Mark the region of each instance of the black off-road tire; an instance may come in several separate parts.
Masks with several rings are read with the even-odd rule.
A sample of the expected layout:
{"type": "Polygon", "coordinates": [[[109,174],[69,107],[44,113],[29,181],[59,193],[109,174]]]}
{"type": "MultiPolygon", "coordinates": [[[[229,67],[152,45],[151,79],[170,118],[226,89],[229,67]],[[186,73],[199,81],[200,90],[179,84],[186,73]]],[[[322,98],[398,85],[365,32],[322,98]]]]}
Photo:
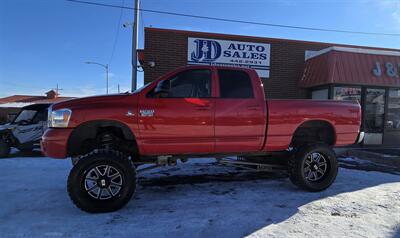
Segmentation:
{"type": "Polygon", "coordinates": [[[75,156],[71,157],[71,162],[72,166],[75,166],[79,161],[81,157],[79,156],[75,156]]]}
{"type": "Polygon", "coordinates": [[[10,147],[4,140],[0,138],[0,158],[4,158],[9,156],[10,152],[10,147]]]}
{"type": "Polygon", "coordinates": [[[315,192],[323,191],[324,190],[331,186],[331,184],[335,181],[338,171],[338,163],[335,152],[332,150],[330,146],[323,144],[312,144],[310,145],[306,145],[300,148],[296,154],[289,159],[289,177],[292,183],[299,187],[308,191],[315,192]],[[326,161],[327,166],[326,171],[324,175],[318,174],[321,178],[315,181],[311,181],[307,179],[306,172],[306,161],[309,156],[314,153],[319,153],[323,156],[326,161]]]}
{"type": "Polygon", "coordinates": [[[67,187],[68,193],[71,199],[76,206],[82,210],[91,213],[103,213],[116,211],[124,206],[129,202],[135,191],[136,187],[136,172],[130,160],[120,152],[108,150],[95,150],[81,157],[76,165],[72,169],[69,175],[67,187]],[[113,197],[103,200],[97,199],[91,196],[85,187],[86,185],[86,177],[91,170],[98,166],[111,166],[117,170],[121,175],[122,183],[120,190],[113,197]]]}

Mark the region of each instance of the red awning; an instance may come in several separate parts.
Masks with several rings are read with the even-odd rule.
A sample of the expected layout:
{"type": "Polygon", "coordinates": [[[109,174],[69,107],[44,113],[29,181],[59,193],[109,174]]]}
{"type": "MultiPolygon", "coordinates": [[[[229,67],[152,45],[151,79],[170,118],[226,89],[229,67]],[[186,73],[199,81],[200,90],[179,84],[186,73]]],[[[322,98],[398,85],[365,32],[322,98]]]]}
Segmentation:
{"type": "Polygon", "coordinates": [[[400,51],[389,51],[379,50],[361,49],[341,47],[331,47],[317,53],[306,61],[304,72],[298,86],[306,88],[329,84],[343,84],[366,85],[383,86],[400,87],[400,51]]]}

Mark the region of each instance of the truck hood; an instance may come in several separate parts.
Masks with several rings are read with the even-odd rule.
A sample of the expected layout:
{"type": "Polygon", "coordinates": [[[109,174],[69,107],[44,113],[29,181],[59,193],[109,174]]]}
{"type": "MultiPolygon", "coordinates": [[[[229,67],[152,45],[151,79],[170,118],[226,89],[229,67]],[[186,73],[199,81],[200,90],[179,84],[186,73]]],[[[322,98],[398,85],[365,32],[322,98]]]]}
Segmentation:
{"type": "Polygon", "coordinates": [[[73,99],[57,103],[52,105],[52,110],[55,110],[63,108],[67,108],[72,109],[76,108],[89,107],[101,105],[103,106],[110,105],[110,107],[117,105],[114,103],[120,103],[125,101],[128,100],[131,102],[135,102],[137,99],[137,94],[131,94],[125,93],[127,94],[119,94],[103,95],[86,97],[73,99]]]}
{"type": "Polygon", "coordinates": [[[6,130],[12,129],[17,126],[15,125],[13,125],[9,123],[2,125],[0,125],[0,132],[6,130]]]}

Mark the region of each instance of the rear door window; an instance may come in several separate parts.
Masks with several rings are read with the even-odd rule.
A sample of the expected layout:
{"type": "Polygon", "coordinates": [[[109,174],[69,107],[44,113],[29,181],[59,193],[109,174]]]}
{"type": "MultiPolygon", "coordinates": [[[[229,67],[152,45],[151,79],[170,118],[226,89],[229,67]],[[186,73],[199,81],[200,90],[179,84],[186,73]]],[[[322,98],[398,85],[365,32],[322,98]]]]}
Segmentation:
{"type": "Polygon", "coordinates": [[[220,94],[220,98],[254,98],[253,89],[251,79],[247,73],[243,71],[235,70],[218,70],[219,82],[220,94]]]}

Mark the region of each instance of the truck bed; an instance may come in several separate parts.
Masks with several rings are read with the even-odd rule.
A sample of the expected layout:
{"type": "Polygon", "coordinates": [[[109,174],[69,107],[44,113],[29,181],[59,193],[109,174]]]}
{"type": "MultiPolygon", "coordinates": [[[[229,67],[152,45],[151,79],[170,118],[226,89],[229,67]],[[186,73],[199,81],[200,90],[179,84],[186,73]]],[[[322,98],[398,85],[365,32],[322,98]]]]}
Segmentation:
{"type": "Polygon", "coordinates": [[[359,133],[361,120],[361,109],[360,104],[356,101],[319,100],[305,100],[270,100],[266,101],[268,112],[268,124],[266,144],[263,150],[270,151],[277,151],[287,149],[297,128],[307,121],[315,120],[327,122],[334,128],[336,135],[334,146],[340,146],[352,144],[355,142],[359,133]]]}

